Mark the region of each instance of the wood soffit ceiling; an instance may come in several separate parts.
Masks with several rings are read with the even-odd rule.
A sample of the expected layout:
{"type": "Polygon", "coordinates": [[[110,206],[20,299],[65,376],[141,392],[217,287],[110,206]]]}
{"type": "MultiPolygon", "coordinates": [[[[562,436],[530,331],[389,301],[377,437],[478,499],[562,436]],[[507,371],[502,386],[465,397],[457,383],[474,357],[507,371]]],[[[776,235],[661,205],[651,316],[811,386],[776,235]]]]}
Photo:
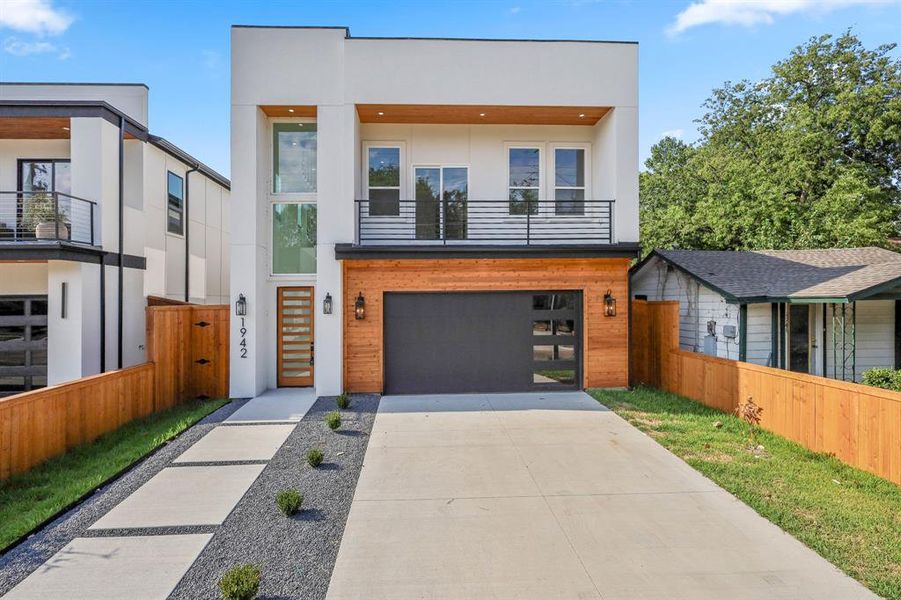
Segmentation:
{"type": "Polygon", "coordinates": [[[410,123],[433,124],[532,124],[555,125],[578,125],[593,126],[609,111],[610,107],[537,106],[465,105],[381,104],[358,104],[357,109],[361,123],[410,123]]]}
{"type": "Polygon", "coordinates": [[[317,113],[316,106],[302,105],[263,105],[259,108],[269,117],[283,117],[287,118],[316,117],[317,113]]]}
{"type": "MultiPolygon", "coordinates": [[[[70,117],[1,117],[0,122],[0,139],[70,139],[70,117]]],[[[126,133],[125,138],[130,139],[135,138],[132,134],[126,133]]]]}

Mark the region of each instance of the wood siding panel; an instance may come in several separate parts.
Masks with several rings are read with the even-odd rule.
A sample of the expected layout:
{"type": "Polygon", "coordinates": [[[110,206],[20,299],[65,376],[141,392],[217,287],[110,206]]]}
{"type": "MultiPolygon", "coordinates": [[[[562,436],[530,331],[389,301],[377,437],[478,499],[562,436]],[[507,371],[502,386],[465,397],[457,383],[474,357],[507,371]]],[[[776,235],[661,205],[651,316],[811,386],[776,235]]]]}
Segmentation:
{"type": "Polygon", "coordinates": [[[848,464],[901,484],[901,393],[872,387],[684,351],[679,348],[679,302],[648,302],[636,300],[633,305],[632,383],[650,385],[674,392],[726,412],[734,411],[739,402],[751,397],[763,408],[761,426],[817,452],[832,454],[848,464]],[[639,361],[664,365],[659,370],[637,365],[639,361]]]}
{"type": "Polygon", "coordinates": [[[583,386],[588,387],[625,387],[628,383],[628,259],[419,259],[413,260],[379,260],[343,261],[344,315],[344,383],[348,392],[381,392],[383,388],[383,298],[385,292],[453,292],[557,290],[577,290],[583,293],[583,386]],[[603,297],[608,288],[618,300],[616,317],[603,317],[603,297]],[[366,318],[355,320],[353,308],[356,297],[361,291],[365,299],[366,318]]]}

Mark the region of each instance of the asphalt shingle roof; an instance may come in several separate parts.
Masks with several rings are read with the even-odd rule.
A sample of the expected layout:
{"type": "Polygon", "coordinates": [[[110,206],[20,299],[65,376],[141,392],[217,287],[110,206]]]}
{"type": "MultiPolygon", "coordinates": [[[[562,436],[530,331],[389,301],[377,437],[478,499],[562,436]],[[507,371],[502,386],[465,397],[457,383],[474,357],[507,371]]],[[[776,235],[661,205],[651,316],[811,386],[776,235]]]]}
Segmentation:
{"type": "Polygon", "coordinates": [[[874,247],[859,248],[810,250],[736,251],[656,250],[655,254],[713,287],[739,300],[758,300],[785,298],[850,298],[878,286],[896,284],[901,286],[901,253],[874,247]]]}

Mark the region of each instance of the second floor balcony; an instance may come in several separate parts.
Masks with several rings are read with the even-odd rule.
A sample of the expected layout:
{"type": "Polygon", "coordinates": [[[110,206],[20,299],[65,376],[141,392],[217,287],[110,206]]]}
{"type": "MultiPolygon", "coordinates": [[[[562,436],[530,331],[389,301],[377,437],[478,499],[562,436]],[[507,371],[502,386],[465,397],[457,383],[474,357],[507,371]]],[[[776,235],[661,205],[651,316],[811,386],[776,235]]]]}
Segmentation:
{"type": "Polygon", "coordinates": [[[13,191],[0,191],[0,243],[66,242],[95,246],[100,246],[96,221],[99,216],[97,204],[95,202],[57,191],[33,190],[17,190],[13,191]]]}
{"type": "Polygon", "coordinates": [[[441,199],[400,200],[388,198],[356,200],[357,244],[362,245],[502,245],[515,246],[577,244],[581,245],[610,244],[614,243],[614,200],[588,200],[572,197],[552,201],[530,199],[522,197],[502,200],[471,199],[451,196],[441,199]]]}

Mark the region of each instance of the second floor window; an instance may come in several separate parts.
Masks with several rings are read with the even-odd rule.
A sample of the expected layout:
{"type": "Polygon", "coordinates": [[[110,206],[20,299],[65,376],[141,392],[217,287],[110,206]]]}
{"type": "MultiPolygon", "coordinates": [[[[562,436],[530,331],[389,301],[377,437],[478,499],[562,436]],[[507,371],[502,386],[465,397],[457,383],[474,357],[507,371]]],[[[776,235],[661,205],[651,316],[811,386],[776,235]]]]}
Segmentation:
{"type": "Polygon", "coordinates": [[[317,171],[317,127],[315,123],[273,123],[273,193],[279,194],[296,193],[315,193],[317,189],[316,177],[317,171]]]}
{"type": "Polygon", "coordinates": [[[556,215],[584,215],[584,203],[586,199],[586,150],[582,148],[554,148],[554,191],[555,211],[556,215]]]}
{"type": "Polygon", "coordinates": [[[56,159],[38,160],[20,159],[19,164],[20,169],[19,176],[19,189],[29,192],[55,191],[67,194],[71,192],[70,161],[66,159],[56,159]]]}
{"type": "Polygon", "coordinates": [[[540,148],[523,148],[508,148],[508,186],[509,214],[516,215],[537,214],[540,184],[540,148]]]}
{"type": "Polygon", "coordinates": [[[171,172],[168,172],[167,191],[167,232],[179,235],[184,235],[184,182],[183,178],[171,172]]]}
{"type": "Polygon", "coordinates": [[[369,216],[398,216],[400,212],[400,147],[379,147],[371,146],[368,150],[368,162],[367,179],[369,207],[369,216]]]}

